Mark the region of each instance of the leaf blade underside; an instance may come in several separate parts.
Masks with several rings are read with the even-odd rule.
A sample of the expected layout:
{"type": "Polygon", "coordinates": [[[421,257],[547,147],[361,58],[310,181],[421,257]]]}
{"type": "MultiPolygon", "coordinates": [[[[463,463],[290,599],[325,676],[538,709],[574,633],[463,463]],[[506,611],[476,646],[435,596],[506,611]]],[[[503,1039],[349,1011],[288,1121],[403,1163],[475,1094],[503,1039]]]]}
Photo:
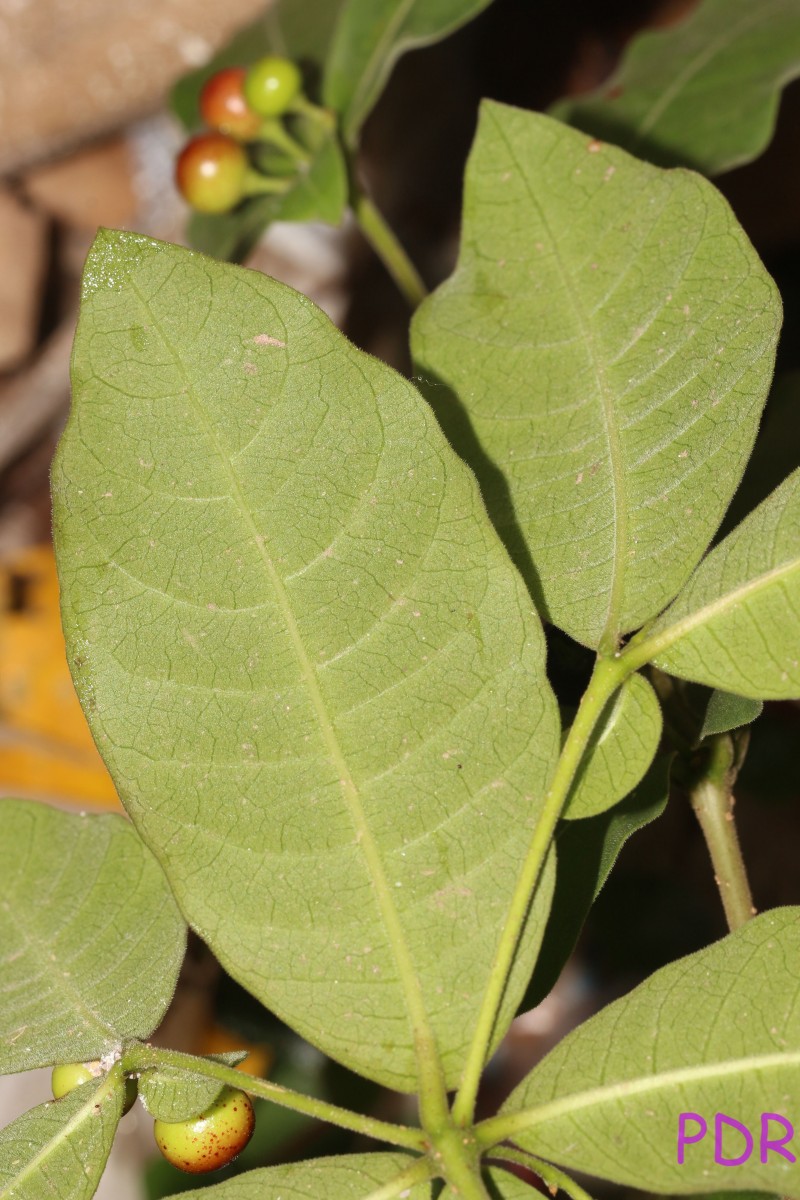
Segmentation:
{"type": "MultiPolygon", "coordinates": [[[[418,1086],[409,1003],[422,996],[451,1081],[458,1076],[511,890],[557,748],[557,714],[544,674],[542,632],[524,589],[487,521],[473,479],[447,446],[424,402],[404,379],[351,346],[310,301],[271,279],[136,236],[103,234],[88,262],[73,368],[75,404],[53,475],[66,635],[78,692],[126,807],[163,864],[185,914],[236,978],[310,1040],[359,1071],[402,1090],[418,1086]]],[[[502,1019],[510,1021],[541,936],[552,880],[548,876],[531,916],[502,1019]]]]}
{"type": "Polygon", "coordinates": [[[769,385],[780,318],[778,293],[723,198],[706,180],[685,171],[661,171],[543,116],[485,102],[467,169],[461,248],[456,272],[419,308],[412,324],[412,348],[421,384],[452,443],[476,470],[491,515],[544,615],[578,641],[613,652],[620,637],[656,615],[674,596],[707,546],[744,471],[769,385]]]}

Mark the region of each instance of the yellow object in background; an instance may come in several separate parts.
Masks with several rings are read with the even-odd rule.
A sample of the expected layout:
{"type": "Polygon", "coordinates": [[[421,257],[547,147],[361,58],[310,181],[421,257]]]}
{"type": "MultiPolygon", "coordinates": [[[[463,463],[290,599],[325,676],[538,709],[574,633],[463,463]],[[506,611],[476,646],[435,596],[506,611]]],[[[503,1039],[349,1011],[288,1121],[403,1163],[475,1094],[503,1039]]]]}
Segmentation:
{"type": "Polygon", "coordinates": [[[112,780],[94,744],[74,690],[67,663],[60,619],[58,584],[52,546],[44,545],[27,548],[0,561],[0,794],[37,798],[79,806],[121,810],[112,780]]]}
{"type": "Polygon", "coordinates": [[[248,1050],[248,1057],[241,1062],[236,1069],[249,1074],[266,1078],[273,1059],[271,1051],[266,1045],[247,1042],[239,1036],[235,1036],[219,1025],[212,1025],[202,1034],[196,1053],[202,1055],[211,1055],[240,1050],[248,1050]]]}

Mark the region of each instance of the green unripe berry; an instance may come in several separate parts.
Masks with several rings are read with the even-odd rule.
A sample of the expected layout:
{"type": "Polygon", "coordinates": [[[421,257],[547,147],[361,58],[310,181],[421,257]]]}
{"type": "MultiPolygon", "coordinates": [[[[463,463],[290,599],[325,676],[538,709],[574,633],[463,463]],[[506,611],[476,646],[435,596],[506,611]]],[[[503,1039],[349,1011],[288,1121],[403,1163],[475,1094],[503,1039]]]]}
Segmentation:
{"type": "Polygon", "coordinates": [[[154,1137],[163,1156],[176,1167],[188,1173],[205,1173],[221,1168],[233,1160],[247,1144],[253,1132],[255,1120],[252,1102],[243,1091],[225,1086],[211,1107],[197,1117],[179,1122],[154,1121],[154,1137]]]}
{"type": "Polygon", "coordinates": [[[271,117],[283,115],[299,93],[302,85],[301,72],[295,63],[290,60],[275,56],[268,56],[257,61],[248,69],[244,82],[244,93],[246,101],[250,108],[264,117],[271,117]]]}
{"type": "MultiPolygon", "coordinates": [[[[51,1084],[54,1099],[59,1100],[81,1085],[93,1079],[99,1079],[103,1072],[100,1061],[92,1061],[87,1063],[59,1064],[52,1069],[51,1084]]],[[[123,1107],[123,1115],[127,1113],[133,1105],[137,1097],[138,1088],[135,1080],[129,1077],[125,1080],[125,1097],[123,1107]]]]}
{"type": "Polygon", "coordinates": [[[51,1083],[53,1095],[56,1100],[60,1099],[78,1087],[94,1078],[98,1078],[101,1072],[100,1063],[96,1062],[84,1063],[62,1064],[54,1067],[52,1072],[51,1083]]]}
{"type": "Polygon", "coordinates": [[[191,207],[200,212],[214,214],[224,213],[235,207],[245,197],[245,187],[249,166],[247,155],[241,145],[229,136],[218,132],[211,132],[191,139],[180,154],[176,166],[176,180],[178,188],[191,207]]]}

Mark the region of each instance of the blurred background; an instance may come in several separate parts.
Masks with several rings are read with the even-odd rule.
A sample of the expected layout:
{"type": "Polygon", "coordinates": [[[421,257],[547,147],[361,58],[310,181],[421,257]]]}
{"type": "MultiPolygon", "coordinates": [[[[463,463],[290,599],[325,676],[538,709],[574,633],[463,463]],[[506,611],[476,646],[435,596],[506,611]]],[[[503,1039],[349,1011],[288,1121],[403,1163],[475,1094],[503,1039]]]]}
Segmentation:
{"type": "MultiPolygon", "coordinates": [[[[188,212],[173,186],[174,159],[186,136],[168,108],[169,89],[265,12],[263,0],[0,0],[0,792],[84,810],[119,808],[114,789],[91,740],[71,684],[62,641],[50,530],[49,466],[69,405],[69,360],[83,260],[98,226],[120,227],[183,243],[188,212]]],[[[611,75],[627,43],[640,29],[678,22],[692,9],[694,0],[496,0],[482,16],[439,45],[404,56],[363,133],[362,166],[370,188],[431,287],[451,271],[457,246],[461,179],[482,95],[535,110],[595,88],[611,75]]],[[[492,1065],[482,1103],[492,1109],[536,1060],[571,1027],[658,967],[727,931],[703,843],[687,802],[676,794],[662,817],[628,843],[557,986],[539,1007],[519,1017],[492,1065]]],[[[386,1118],[413,1119],[405,1100],[350,1075],[288,1030],[229,980],[202,943],[192,942],[172,1010],[156,1038],[175,1048],[203,1054],[244,1046],[251,1052],[244,1069],[386,1118]]],[[[407,372],[407,306],[353,225],[279,224],[272,225],[246,262],[310,295],[359,346],[407,372]]],[[[769,438],[771,414],[800,396],[800,158],[797,154],[800,84],[784,93],[775,139],[761,159],[716,179],[778,282],[786,303],[786,323],[779,353],[780,385],[770,403],[763,432],[769,438]]],[[[800,902],[800,776],[796,752],[800,715],[795,704],[770,704],[754,725],[748,757],[739,782],[736,812],[757,907],[800,902]]],[[[150,1119],[138,1104],[123,1122],[99,1196],[108,1200],[153,1200],[203,1183],[181,1175],[157,1157],[150,1119]]],[[[217,1183],[234,1171],[298,1158],[361,1149],[359,1138],[265,1105],[253,1140],[236,1165],[208,1180],[217,1183]]],[[[0,1126],[50,1094],[47,1071],[0,1079],[0,1126]]],[[[583,681],[587,666],[580,651],[553,638],[550,652],[564,692],[583,681]]],[[[800,457],[800,422],[792,420],[765,451],[792,467],[800,457]]]]}

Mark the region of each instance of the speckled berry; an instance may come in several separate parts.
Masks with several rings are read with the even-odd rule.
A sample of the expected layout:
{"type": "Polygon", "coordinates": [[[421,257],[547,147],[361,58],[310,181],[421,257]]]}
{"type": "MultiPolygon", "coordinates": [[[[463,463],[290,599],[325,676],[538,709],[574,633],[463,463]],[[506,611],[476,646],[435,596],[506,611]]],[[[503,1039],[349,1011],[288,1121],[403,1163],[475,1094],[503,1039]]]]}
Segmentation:
{"type": "Polygon", "coordinates": [[[215,1101],[205,1112],[189,1120],[178,1122],[154,1121],[155,1139],[161,1152],[168,1161],[186,1173],[203,1173],[213,1171],[230,1163],[248,1143],[253,1132],[255,1121],[252,1103],[245,1093],[237,1089],[225,1087],[215,1101]]]}

